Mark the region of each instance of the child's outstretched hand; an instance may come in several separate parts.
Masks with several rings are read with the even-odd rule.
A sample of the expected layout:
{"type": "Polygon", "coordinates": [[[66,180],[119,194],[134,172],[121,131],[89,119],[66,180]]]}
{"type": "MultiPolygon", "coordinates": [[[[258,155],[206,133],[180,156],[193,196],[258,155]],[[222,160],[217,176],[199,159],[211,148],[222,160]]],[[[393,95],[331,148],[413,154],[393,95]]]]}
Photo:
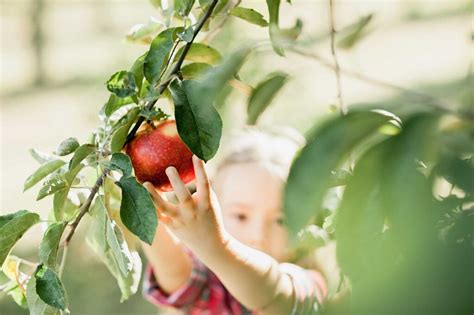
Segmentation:
{"type": "Polygon", "coordinates": [[[156,208],[160,222],[165,224],[171,231],[178,238],[189,248],[197,254],[206,254],[225,245],[227,238],[222,221],[222,217],[219,205],[214,193],[211,188],[204,166],[204,162],[195,156],[193,156],[193,163],[196,179],[196,193],[192,195],[180,178],[178,172],[173,166],[166,169],[166,173],[170,181],[179,203],[175,204],[165,201],[158,193],[152,184],[147,181],[144,185],[151,195],[156,208]]]}

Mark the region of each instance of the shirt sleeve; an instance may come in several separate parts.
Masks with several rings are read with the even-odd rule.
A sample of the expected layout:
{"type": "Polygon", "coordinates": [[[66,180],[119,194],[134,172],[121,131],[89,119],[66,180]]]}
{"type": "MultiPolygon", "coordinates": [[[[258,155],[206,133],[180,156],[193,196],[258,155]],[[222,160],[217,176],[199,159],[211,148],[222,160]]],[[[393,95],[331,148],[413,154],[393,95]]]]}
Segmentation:
{"type": "Polygon", "coordinates": [[[296,265],[288,263],[284,263],[279,266],[281,271],[289,275],[292,281],[295,299],[291,315],[297,314],[300,315],[310,315],[318,314],[322,304],[328,292],[326,281],[322,274],[316,271],[304,269],[296,265]]]}
{"type": "Polygon", "coordinates": [[[207,283],[209,272],[205,265],[201,262],[191,253],[187,251],[192,260],[192,270],[190,279],[175,291],[170,294],[165,293],[156,280],[154,275],[152,265],[147,265],[144,276],[143,291],[144,297],[153,304],[160,306],[174,307],[177,308],[184,309],[194,304],[199,298],[207,283]]]}

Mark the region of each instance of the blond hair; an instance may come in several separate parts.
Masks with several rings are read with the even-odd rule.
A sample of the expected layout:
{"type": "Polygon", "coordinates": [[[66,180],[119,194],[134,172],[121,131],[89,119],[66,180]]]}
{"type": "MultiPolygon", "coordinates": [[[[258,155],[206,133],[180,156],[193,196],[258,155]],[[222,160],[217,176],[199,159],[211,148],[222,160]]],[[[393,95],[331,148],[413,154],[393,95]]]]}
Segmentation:
{"type": "Polygon", "coordinates": [[[232,132],[227,138],[222,141],[223,145],[221,154],[218,159],[215,171],[219,172],[226,167],[237,164],[256,163],[284,180],[287,178],[292,161],[299,149],[303,147],[305,143],[304,137],[297,131],[291,127],[266,128],[251,126],[247,126],[242,129],[232,132]]]}

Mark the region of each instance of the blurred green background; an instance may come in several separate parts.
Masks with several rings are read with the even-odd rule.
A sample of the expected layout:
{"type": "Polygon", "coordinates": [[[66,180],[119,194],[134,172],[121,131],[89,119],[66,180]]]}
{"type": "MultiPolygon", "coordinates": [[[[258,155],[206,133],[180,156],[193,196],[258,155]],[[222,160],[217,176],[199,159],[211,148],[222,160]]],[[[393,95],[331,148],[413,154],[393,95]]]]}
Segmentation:
{"type": "MultiPolygon", "coordinates": [[[[47,215],[53,201],[47,198],[35,203],[36,189],[22,194],[23,182],[36,167],[36,163],[27,152],[30,147],[51,153],[64,138],[75,136],[82,143],[99,124],[97,113],[108,97],[104,82],[116,71],[129,68],[132,63],[148,47],[125,41],[125,36],[134,24],[147,22],[151,16],[160,17],[147,0],[53,0],[1,0],[0,20],[1,26],[0,131],[1,151],[0,214],[26,209],[47,215]]],[[[472,71],[473,1],[353,1],[336,1],[336,22],[339,29],[355,21],[362,15],[374,13],[372,31],[352,50],[339,52],[341,67],[354,70],[379,80],[435,94],[455,104],[461,103],[472,86],[472,76],[466,79],[472,71]]],[[[290,73],[291,79],[262,118],[260,123],[290,125],[304,132],[336,102],[337,91],[333,72],[315,61],[289,53],[285,59],[270,53],[251,57],[242,70],[241,78],[253,86],[272,71],[281,70],[290,73]]],[[[120,305],[120,291],[108,271],[87,248],[78,234],[72,243],[66,266],[64,282],[68,291],[73,314],[156,314],[157,310],[138,294],[120,305]]],[[[297,17],[303,20],[303,37],[319,38],[329,31],[328,1],[295,1],[292,5],[284,4],[280,13],[282,27],[292,26],[297,17]]],[[[249,39],[267,39],[267,30],[231,18],[222,31],[210,43],[224,54],[249,39]]],[[[342,87],[345,102],[375,101],[400,97],[400,91],[343,76],[342,87]]],[[[246,95],[233,90],[224,113],[225,131],[244,124],[246,95]]],[[[15,255],[34,261],[43,226],[38,225],[27,234],[14,249],[15,255]]],[[[0,315],[26,314],[8,296],[0,296],[0,315]]],[[[308,49],[330,58],[329,41],[326,37],[314,42],[308,49]]],[[[243,6],[252,7],[267,16],[265,1],[243,1],[243,6]]],[[[78,231],[84,233],[85,223],[78,231]]]]}

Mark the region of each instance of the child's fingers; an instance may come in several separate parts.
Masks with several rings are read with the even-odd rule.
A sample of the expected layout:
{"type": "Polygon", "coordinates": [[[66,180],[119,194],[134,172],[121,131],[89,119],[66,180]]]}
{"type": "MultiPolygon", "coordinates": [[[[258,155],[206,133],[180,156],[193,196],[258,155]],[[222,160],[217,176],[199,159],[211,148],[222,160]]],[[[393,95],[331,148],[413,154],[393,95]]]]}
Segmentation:
{"type": "Polygon", "coordinates": [[[176,196],[180,203],[180,210],[182,210],[180,214],[187,218],[194,217],[194,202],[191,194],[181,179],[178,172],[177,172],[176,168],[172,167],[168,167],[165,171],[169,179],[174,191],[176,196]]]}
{"type": "Polygon", "coordinates": [[[194,169],[196,177],[196,187],[200,209],[208,209],[210,205],[210,185],[204,165],[204,162],[197,157],[198,156],[193,155],[193,161],[194,169]]]}
{"type": "Polygon", "coordinates": [[[157,209],[159,216],[162,212],[163,213],[171,217],[176,217],[178,213],[174,205],[171,204],[167,202],[156,192],[155,187],[149,182],[147,182],[142,185],[147,189],[151,196],[156,209],[157,209]]]}

